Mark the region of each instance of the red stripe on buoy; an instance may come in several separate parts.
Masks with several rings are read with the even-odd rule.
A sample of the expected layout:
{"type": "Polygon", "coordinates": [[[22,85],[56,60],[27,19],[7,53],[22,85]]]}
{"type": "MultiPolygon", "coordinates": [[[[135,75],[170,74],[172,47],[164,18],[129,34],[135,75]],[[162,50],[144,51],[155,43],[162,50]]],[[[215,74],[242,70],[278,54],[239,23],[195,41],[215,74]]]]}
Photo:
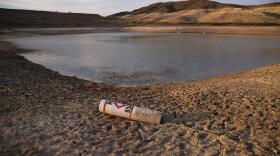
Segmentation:
{"type": "Polygon", "coordinates": [[[107,100],[106,99],[103,107],[103,111],[105,114],[106,108],[107,100]]]}
{"type": "Polygon", "coordinates": [[[134,107],[133,105],[129,115],[129,119],[131,120],[132,113],[134,108],[134,107]]]}
{"type": "Polygon", "coordinates": [[[119,109],[125,106],[124,104],[114,102],[114,105],[119,109]]]}

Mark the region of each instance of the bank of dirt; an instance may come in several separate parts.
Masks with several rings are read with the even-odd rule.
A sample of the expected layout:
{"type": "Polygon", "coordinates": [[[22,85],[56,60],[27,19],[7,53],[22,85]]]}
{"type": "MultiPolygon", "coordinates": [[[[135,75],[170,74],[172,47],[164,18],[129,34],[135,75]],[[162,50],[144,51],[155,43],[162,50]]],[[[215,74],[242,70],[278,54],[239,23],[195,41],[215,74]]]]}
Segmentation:
{"type": "Polygon", "coordinates": [[[0,155],[101,155],[107,154],[128,155],[147,154],[188,155],[204,154],[211,155],[280,155],[280,64],[272,65],[257,69],[244,71],[239,73],[182,83],[174,83],[140,87],[114,87],[83,80],[73,77],[63,76],[40,65],[32,63],[16,53],[27,51],[18,49],[6,42],[0,41],[0,155]],[[165,114],[161,125],[154,125],[137,122],[104,114],[98,112],[98,101],[103,98],[114,100],[125,103],[160,111],[165,114]]]}

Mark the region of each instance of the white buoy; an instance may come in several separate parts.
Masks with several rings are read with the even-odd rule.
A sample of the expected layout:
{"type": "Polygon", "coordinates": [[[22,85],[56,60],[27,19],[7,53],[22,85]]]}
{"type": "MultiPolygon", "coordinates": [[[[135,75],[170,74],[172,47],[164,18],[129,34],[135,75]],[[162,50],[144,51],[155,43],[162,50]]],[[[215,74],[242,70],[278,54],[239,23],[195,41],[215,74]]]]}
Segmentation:
{"type": "Polygon", "coordinates": [[[112,115],[121,117],[126,118],[132,120],[149,123],[156,124],[160,124],[161,120],[161,113],[157,111],[151,110],[145,108],[141,108],[134,106],[130,106],[120,103],[114,102],[107,100],[101,100],[99,104],[99,111],[105,113],[112,115]]]}

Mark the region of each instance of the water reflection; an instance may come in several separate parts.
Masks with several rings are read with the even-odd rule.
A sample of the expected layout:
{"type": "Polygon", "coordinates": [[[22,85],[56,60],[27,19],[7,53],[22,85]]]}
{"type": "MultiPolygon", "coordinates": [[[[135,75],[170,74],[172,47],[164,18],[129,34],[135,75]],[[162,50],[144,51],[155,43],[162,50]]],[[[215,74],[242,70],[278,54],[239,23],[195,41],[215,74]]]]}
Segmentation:
{"type": "Polygon", "coordinates": [[[34,62],[39,63],[47,67],[66,75],[74,75],[78,77],[100,82],[116,85],[137,85],[177,81],[184,81],[232,72],[280,62],[280,38],[273,36],[228,35],[181,34],[161,33],[97,33],[95,34],[69,35],[46,36],[14,39],[13,41],[23,47],[36,49],[40,49],[39,52],[24,54],[22,55],[34,62]]]}

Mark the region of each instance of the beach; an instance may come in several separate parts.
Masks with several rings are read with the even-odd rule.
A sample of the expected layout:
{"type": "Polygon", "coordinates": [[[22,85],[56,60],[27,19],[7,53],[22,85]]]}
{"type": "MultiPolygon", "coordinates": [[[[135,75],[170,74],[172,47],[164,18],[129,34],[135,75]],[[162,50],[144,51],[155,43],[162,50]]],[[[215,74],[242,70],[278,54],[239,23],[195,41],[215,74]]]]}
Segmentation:
{"type": "MultiPolygon", "coordinates": [[[[109,154],[116,155],[280,155],[280,63],[255,69],[197,80],[179,83],[172,83],[133,87],[115,87],[80,79],[75,77],[63,76],[40,65],[33,63],[18,55],[20,53],[29,52],[29,50],[22,49],[2,40],[0,46],[0,155],[105,155],[109,154]],[[98,104],[101,99],[107,99],[159,111],[163,113],[162,123],[158,125],[146,124],[104,114],[98,111],[98,104]]],[[[24,36],[30,32],[22,31],[17,36],[24,36]]],[[[43,35],[41,32],[33,35],[43,35]]]]}

